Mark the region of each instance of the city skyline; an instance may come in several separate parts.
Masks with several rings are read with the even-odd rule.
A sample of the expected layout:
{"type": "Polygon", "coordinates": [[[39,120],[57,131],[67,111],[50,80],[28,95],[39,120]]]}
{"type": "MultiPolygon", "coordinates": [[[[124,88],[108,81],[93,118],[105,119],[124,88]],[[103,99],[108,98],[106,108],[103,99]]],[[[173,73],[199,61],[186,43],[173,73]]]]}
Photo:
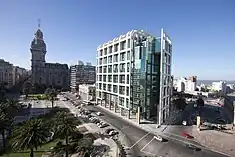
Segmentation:
{"type": "Polygon", "coordinates": [[[70,3],[59,1],[54,5],[54,1],[37,3],[29,1],[17,2],[19,1],[0,1],[0,16],[3,22],[0,28],[1,33],[0,40],[1,44],[0,49],[1,57],[6,60],[16,65],[30,69],[30,43],[34,33],[37,28],[37,19],[41,17],[41,28],[44,34],[48,50],[46,58],[50,62],[57,62],[69,64],[74,64],[79,60],[90,62],[95,65],[98,45],[105,42],[117,36],[133,29],[145,30],[156,36],[160,35],[160,29],[163,28],[168,32],[172,39],[174,45],[173,50],[173,75],[180,76],[184,76],[197,75],[199,79],[220,80],[235,80],[232,60],[235,56],[233,52],[235,45],[231,43],[235,38],[233,30],[235,23],[232,19],[235,14],[233,7],[235,2],[229,1],[224,2],[220,1],[216,2],[209,0],[205,2],[204,1],[190,2],[184,1],[176,2],[172,1],[171,6],[164,2],[159,2],[151,1],[143,7],[137,10],[141,10],[141,14],[136,13],[135,8],[140,8],[141,4],[134,4],[130,1],[118,4],[110,3],[111,7],[105,6],[108,1],[94,2],[84,2],[70,1],[70,3]],[[166,5],[172,13],[165,12],[164,16],[160,15],[165,9],[166,5]],[[61,17],[58,15],[64,13],[61,17]],[[217,10],[220,10],[219,15],[217,10]],[[136,20],[137,16],[140,19],[136,20]]]}

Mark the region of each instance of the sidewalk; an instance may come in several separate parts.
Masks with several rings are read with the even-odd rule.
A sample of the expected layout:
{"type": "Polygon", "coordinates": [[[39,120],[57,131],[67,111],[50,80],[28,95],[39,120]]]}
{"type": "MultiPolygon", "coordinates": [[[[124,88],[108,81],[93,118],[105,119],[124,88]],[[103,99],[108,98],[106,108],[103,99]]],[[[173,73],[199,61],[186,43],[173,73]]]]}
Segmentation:
{"type": "Polygon", "coordinates": [[[98,107],[102,108],[111,113],[116,115],[117,116],[146,131],[151,132],[154,134],[164,136],[172,139],[173,140],[178,141],[184,143],[189,143],[200,146],[204,146],[206,148],[215,152],[229,156],[235,156],[235,139],[234,135],[226,133],[216,131],[212,130],[200,131],[197,130],[196,126],[189,126],[165,125],[161,125],[161,127],[157,128],[157,124],[149,123],[142,124],[138,124],[135,119],[129,119],[126,117],[122,116],[118,113],[114,113],[114,111],[109,110],[109,109],[99,105],[98,107]],[[193,139],[188,139],[184,137],[180,134],[184,131],[193,136],[195,138],[193,139]]]}

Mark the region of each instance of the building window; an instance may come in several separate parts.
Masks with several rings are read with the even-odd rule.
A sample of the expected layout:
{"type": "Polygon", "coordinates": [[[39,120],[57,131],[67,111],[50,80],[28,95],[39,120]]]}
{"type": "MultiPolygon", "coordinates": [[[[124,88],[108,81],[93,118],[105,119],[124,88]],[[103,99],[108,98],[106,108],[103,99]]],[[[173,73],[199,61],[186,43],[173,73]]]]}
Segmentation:
{"type": "Polygon", "coordinates": [[[121,63],[123,64],[120,64],[119,70],[121,71],[119,72],[125,72],[125,63],[121,63]]]}
{"type": "Polygon", "coordinates": [[[102,90],[102,85],[103,84],[99,83],[99,89],[102,90]]]}
{"type": "Polygon", "coordinates": [[[130,70],[130,63],[127,63],[127,72],[131,71],[130,70]]]}
{"type": "Polygon", "coordinates": [[[112,92],[111,89],[112,85],[108,84],[108,91],[111,92],[112,92]]]}
{"type": "Polygon", "coordinates": [[[113,78],[113,83],[118,83],[118,75],[114,75],[113,78]]]}
{"type": "Polygon", "coordinates": [[[118,45],[118,43],[114,45],[114,52],[117,52],[118,50],[119,43],[118,45]]]}
{"type": "Polygon", "coordinates": [[[124,106],[124,101],[125,99],[123,97],[119,97],[119,105],[124,106]]]}
{"type": "Polygon", "coordinates": [[[125,81],[125,75],[120,75],[119,78],[119,83],[123,83],[124,85],[125,81]]]}
{"type": "Polygon", "coordinates": [[[100,50],[100,52],[99,56],[103,56],[103,50],[100,50]]]}
{"type": "Polygon", "coordinates": [[[108,68],[108,73],[112,73],[112,65],[109,65],[108,68]]]}
{"type": "Polygon", "coordinates": [[[103,90],[106,90],[106,84],[103,84],[103,90]]]}
{"type": "Polygon", "coordinates": [[[99,67],[99,73],[102,73],[102,67],[99,67]]]}
{"type": "Polygon", "coordinates": [[[120,61],[125,61],[125,52],[124,52],[120,54],[120,61]]]}
{"type": "Polygon", "coordinates": [[[108,82],[112,82],[112,75],[108,75],[108,82]]]}
{"type": "Polygon", "coordinates": [[[112,56],[109,56],[108,59],[108,63],[112,63],[112,56]]]}
{"type": "Polygon", "coordinates": [[[126,49],[126,41],[122,41],[120,47],[121,45],[120,50],[122,50],[126,49]]]}
{"type": "Polygon", "coordinates": [[[99,81],[102,81],[102,75],[99,75],[99,81]]]}
{"type": "Polygon", "coordinates": [[[107,57],[105,57],[103,61],[103,64],[107,64],[107,57]]]}
{"type": "Polygon", "coordinates": [[[114,47],[110,46],[109,49],[109,53],[112,53],[112,48],[114,47]]]}
{"type": "Polygon", "coordinates": [[[126,106],[129,107],[129,100],[130,99],[126,98],[126,106]]]}
{"type": "Polygon", "coordinates": [[[126,87],[126,95],[129,96],[129,87],[126,87]]]}
{"type": "Polygon", "coordinates": [[[129,73],[127,76],[127,84],[129,84],[129,73]]]}
{"type": "Polygon", "coordinates": [[[102,58],[100,58],[99,61],[99,65],[102,65],[102,58]]]}
{"type": "Polygon", "coordinates": [[[118,62],[118,54],[115,54],[114,57],[114,62],[118,62]]]}
{"type": "Polygon", "coordinates": [[[128,39],[127,49],[128,48],[130,48],[130,39],[128,39]]]}
{"type": "Polygon", "coordinates": [[[107,48],[105,48],[104,51],[104,55],[107,55],[107,48]]]}
{"type": "Polygon", "coordinates": [[[127,60],[130,60],[130,51],[127,51],[127,60]]]}
{"type": "Polygon", "coordinates": [[[113,85],[113,92],[116,93],[117,93],[117,85],[113,85]]]}
{"type": "Polygon", "coordinates": [[[114,73],[118,73],[118,64],[115,64],[113,67],[113,71],[114,73]]]}
{"type": "Polygon", "coordinates": [[[107,66],[104,66],[103,68],[103,72],[106,73],[107,73],[107,66]]]}
{"type": "Polygon", "coordinates": [[[119,94],[125,95],[125,86],[119,86],[119,94]]]}
{"type": "Polygon", "coordinates": [[[106,82],[106,75],[103,75],[103,82],[106,82]]]}

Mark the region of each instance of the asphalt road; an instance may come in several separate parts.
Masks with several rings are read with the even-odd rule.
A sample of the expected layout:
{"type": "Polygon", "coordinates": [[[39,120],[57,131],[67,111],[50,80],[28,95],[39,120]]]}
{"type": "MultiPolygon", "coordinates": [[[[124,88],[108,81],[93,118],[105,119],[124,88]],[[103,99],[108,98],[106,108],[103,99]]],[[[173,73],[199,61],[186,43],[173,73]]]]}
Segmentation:
{"type": "MultiPolygon", "coordinates": [[[[104,113],[104,115],[99,117],[114,126],[116,128],[120,130],[121,130],[124,135],[123,140],[124,140],[128,141],[128,145],[125,146],[132,150],[136,154],[132,154],[132,156],[139,157],[137,156],[146,157],[158,156],[167,157],[193,157],[191,156],[198,157],[225,157],[224,155],[218,154],[207,150],[195,151],[192,150],[178,143],[171,141],[166,142],[162,143],[157,141],[153,138],[154,136],[152,133],[148,132],[137,127],[127,122],[121,118],[116,116],[113,114],[99,107],[95,106],[88,106],[87,108],[96,112],[99,111],[103,113],[104,113]]],[[[69,94],[68,97],[71,98],[75,100],[73,96],[69,94]]]]}

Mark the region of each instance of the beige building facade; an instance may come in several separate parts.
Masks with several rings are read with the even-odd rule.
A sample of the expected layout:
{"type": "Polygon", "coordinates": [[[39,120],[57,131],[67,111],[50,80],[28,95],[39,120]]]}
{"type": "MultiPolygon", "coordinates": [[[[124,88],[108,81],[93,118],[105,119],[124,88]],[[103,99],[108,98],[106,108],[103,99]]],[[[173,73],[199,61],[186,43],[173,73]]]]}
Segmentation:
{"type": "Polygon", "coordinates": [[[10,88],[20,82],[25,80],[27,77],[28,71],[24,68],[18,66],[14,66],[14,65],[2,59],[0,59],[0,84],[5,84],[6,88],[10,88]]]}

